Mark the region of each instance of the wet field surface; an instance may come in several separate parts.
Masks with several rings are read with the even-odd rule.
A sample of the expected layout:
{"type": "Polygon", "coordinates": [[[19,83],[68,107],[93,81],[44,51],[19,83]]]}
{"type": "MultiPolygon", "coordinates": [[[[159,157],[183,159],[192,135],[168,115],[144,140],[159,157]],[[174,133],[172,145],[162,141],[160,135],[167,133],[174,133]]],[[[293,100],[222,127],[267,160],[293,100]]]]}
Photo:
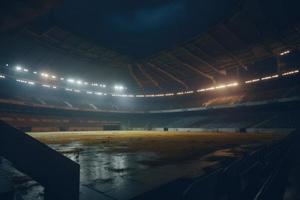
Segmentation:
{"type": "MultiPolygon", "coordinates": [[[[90,200],[97,199],[129,199],[167,183],[182,177],[198,177],[216,168],[230,159],[236,159],[266,143],[265,139],[259,139],[254,141],[249,139],[244,141],[239,144],[235,142],[229,143],[226,139],[222,145],[216,142],[215,144],[211,143],[207,146],[203,145],[200,149],[195,149],[192,144],[181,140],[181,136],[177,139],[181,141],[177,145],[182,144],[179,150],[170,149],[165,151],[160,145],[168,142],[161,139],[157,142],[152,141],[152,145],[162,148],[160,149],[149,151],[149,148],[133,148],[132,143],[132,137],[125,140],[121,140],[116,143],[112,142],[103,142],[103,140],[88,142],[83,139],[67,141],[47,141],[49,146],[63,154],[74,161],[80,164],[81,188],[81,199],[86,199],[90,200]],[[185,153],[190,151],[190,154],[185,153]]],[[[34,199],[42,199],[43,188],[37,183],[26,176],[9,167],[6,168],[13,174],[15,184],[25,200],[34,199]]],[[[202,138],[203,144],[207,144],[207,140],[211,142],[211,138],[202,138]]],[[[148,142],[139,140],[141,143],[148,142]]],[[[166,144],[167,149],[171,147],[166,144]]],[[[199,142],[196,146],[201,145],[199,142]]],[[[179,142],[174,140],[173,142],[179,142]]]]}

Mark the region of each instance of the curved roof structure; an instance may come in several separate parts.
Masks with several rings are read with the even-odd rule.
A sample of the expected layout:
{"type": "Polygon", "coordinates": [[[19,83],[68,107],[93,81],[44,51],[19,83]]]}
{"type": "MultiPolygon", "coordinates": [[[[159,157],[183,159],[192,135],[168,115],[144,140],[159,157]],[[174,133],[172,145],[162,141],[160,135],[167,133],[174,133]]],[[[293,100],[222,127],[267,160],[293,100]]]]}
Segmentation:
{"type": "Polygon", "coordinates": [[[1,19],[0,30],[2,35],[0,40],[4,47],[1,51],[0,62],[5,63],[21,63],[40,69],[44,69],[112,82],[119,82],[125,84],[132,90],[141,92],[148,91],[166,91],[182,89],[197,88],[201,85],[215,84],[224,80],[234,80],[257,72],[279,70],[283,67],[290,67],[284,62],[291,62],[282,59],[281,54],[286,51],[298,54],[300,39],[300,15],[298,11],[299,3],[295,0],[276,0],[272,1],[264,0],[216,0],[210,1],[206,0],[144,1],[129,1],[113,0],[109,2],[91,0],[87,1],[55,0],[48,0],[41,2],[30,0],[8,2],[1,7],[1,19]]]}

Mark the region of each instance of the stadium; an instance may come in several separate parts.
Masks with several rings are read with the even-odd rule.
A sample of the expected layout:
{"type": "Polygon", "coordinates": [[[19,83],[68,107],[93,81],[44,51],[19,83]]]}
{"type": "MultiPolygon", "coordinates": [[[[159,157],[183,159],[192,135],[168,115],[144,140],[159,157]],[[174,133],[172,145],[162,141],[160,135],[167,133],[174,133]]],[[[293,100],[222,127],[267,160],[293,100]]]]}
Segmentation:
{"type": "Polygon", "coordinates": [[[300,200],[300,160],[298,153],[300,149],[300,3],[295,0],[157,0],[131,1],[113,0],[109,1],[51,0],[15,0],[0,2],[0,200],[152,200],[156,199],[185,200],[300,200]]]}

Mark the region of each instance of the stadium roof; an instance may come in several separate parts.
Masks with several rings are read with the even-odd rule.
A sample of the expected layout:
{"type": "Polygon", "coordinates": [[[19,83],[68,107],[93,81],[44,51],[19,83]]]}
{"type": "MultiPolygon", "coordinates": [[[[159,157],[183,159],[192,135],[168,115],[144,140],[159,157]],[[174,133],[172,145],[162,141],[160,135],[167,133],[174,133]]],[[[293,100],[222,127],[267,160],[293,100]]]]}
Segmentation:
{"type": "Polygon", "coordinates": [[[48,0],[41,2],[33,0],[20,0],[4,3],[1,7],[1,24],[0,29],[2,33],[1,42],[6,48],[1,50],[0,62],[20,62],[39,68],[44,68],[66,73],[73,73],[84,76],[122,82],[130,87],[142,90],[152,89],[161,90],[171,87],[183,88],[187,89],[196,85],[216,82],[226,79],[234,79],[238,73],[248,72],[252,65],[263,60],[279,57],[283,51],[298,51],[300,42],[299,3],[295,0],[195,0],[141,1],[133,0],[129,1],[117,0],[105,1],[91,0],[87,1],[73,0],[48,0]]]}

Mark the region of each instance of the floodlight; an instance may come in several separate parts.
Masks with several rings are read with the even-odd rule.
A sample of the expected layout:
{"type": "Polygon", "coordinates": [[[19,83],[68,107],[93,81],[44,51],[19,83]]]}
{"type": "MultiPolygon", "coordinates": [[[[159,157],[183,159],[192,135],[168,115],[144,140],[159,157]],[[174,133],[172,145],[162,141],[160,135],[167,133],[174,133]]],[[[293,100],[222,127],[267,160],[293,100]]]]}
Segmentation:
{"type": "Polygon", "coordinates": [[[120,85],[116,85],[115,84],[114,89],[118,91],[123,91],[125,89],[124,86],[120,85]]]}
{"type": "Polygon", "coordinates": [[[68,79],[67,82],[72,83],[76,82],[75,81],[74,79],[68,79]]]}
{"type": "Polygon", "coordinates": [[[22,67],[20,66],[16,66],[16,71],[21,71],[22,69],[22,67]]]}
{"type": "Polygon", "coordinates": [[[290,53],[290,50],[287,50],[282,52],[281,51],[280,56],[286,55],[290,53]]]}
{"type": "Polygon", "coordinates": [[[41,73],[41,76],[47,78],[49,77],[49,74],[45,73],[41,73]]]}
{"type": "Polygon", "coordinates": [[[77,80],[76,82],[78,85],[82,85],[82,81],[81,80],[77,80]]]}

